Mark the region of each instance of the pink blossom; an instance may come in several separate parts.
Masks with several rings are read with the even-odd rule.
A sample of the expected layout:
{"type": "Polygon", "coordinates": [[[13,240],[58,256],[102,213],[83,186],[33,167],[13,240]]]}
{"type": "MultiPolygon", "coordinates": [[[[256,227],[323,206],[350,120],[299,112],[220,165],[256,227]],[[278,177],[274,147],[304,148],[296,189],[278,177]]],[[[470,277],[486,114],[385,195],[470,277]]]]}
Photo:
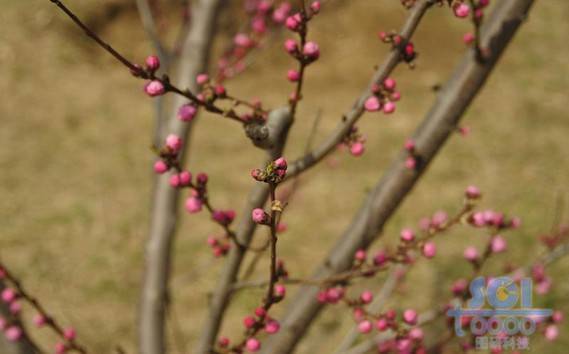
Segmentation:
{"type": "Polygon", "coordinates": [[[152,56],[148,56],[145,61],[147,69],[151,71],[155,71],[159,69],[160,65],[160,61],[158,57],[154,55],[150,55],[152,56]]]}
{"type": "Polygon", "coordinates": [[[475,199],[480,198],[481,194],[480,189],[477,187],[473,185],[471,185],[467,187],[465,193],[466,197],[470,199],[475,199]]]}
{"type": "Polygon", "coordinates": [[[320,9],[321,9],[321,5],[320,1],[313,1],[310,6],[312,12],[316,14],[319,13],[320,9]]]}
{"type": "Polygon", "coordinates": [[[298,51],[298,47],[296,41],[292,39],[287,39],[286,41],[285,39],[284,46],[285,50],[290,54],[293,54],[297,52],[298,51]]]}
{"type": "Polygon", "coordinates": [[[55,344],[55,353],[58,354],[64,354],[67,350],[66,344],[59,342],[55,344]]]}
{"type": "Polygon", "coordinates": [[[396,91],[392,93],[391,93],[390,97],[391,101],[399,101],[401,98],[401,93],[397,91],[396,91]]]}
{"type": "Polygon", "coordinates": [[[382,105],[378,97],[374,96],[371,96],[365,101],[364,106],[365,110],[369,112],[375,112],[380,110],[382,106],[382,105]]]}
{"type": "Polygon", "coordinates": [[[178,136],[174,134],[169,134],[166,138],[165,144],[171,151],[176,153],[177,152],[181,149],[182,145],[182,139],[178,136]]]}
{"type": "Polygon", "coordinates": [[[299,80],[300,78],[300,74],[297,70],[291,69],[287,71],[287,79],[292,82],[295,82],[299,80]]]}
{"type": "Polygon", "coordinates": [[[361,333],[367,334],[367,333],[371,332],[372,328],[373,328],[372,323],[368,320],[364,320],[358,324],[358,331],[361,333]]]}
{"type": "Polygon", "coordinates": [[[252,39],[246,34],[242,33],[238,33],[234,38],[234,43],[236,46],[243,47],[247,48],[253,46],[254,43],[252,39]]]}
{"type": "Polygon", "coordinates": [[[409,138],[405,141],[404,148],[409,152],[413,152],[415,149],[415,145],[416,147],[414,140],[410,138],[409,138]]]}
{"type": "Polygon", "coordinates": [[[466,248],[463,254],[465,259],[471,262],[473,262],[477,260],[479,256],[477,249],[474,247],[471,246],[466,248]]]}
{"type": "Polygon", "coordinates": [[[415,238],[415,234],[413,230],[406,228],[407,229],[403,229],[400,234],[401,239],[406,242],[410,242],[414,240],[415,238]]]}
{"type": "Polygon", "coordinates": [[[43,326],[47,323],[47,318],[44,316],[40,314],[38,314],[34,316],[33,321],[34,325],[39,328],[43,326]]]}
{"type": "Polygon", "coordinates": [[[469,32],[463,35],[463,42],[468,45],[469,44],[473,43],[475,39],[475,35],[473,33],[469,32]]]}
{"type": "Polygon", "coordinates": [[[412,170],[416,168],[416,160],[414,157],[410,156],[406,158],[405,163],[405,167],[408,169],[412,170]]]}
{"type": "Polygon", "coordinates": [[[218,344],[221,348],[225,348],[229,346],[230,342],[229,338],[225,337],[220,337],[218,340],[218,344]]]}
{"type": "Polygon", "coordinates": [[[552,315],[552,321],[555,323],[559,323],[563,321],[564,317],[563,313],[560,311],[555,311],[552,315]]]}
{"type": "Polygon", "coordinates": [[[280,297],[284,297],[286,294],[286,288],[284,285],[280,284],[276,284],[274,288],[274,292],[276,296],[280,297]]]}
{"type": "Polygon", "coordinates": [[[375,324],[377,330],[380,331],[385,331],[388,327],[389,329],[389,324],[387,320],[385,318],[381,318],[377,320],[375,324]]]}
{"type": "Polygon", "coordinates": [[[396,107],[395,103],[390,101],[391,102],[386,102],[383,106],[383,111],[385,114],[389,114],[393,113],[396,109],[396,107]]]}
{"type": "Polygon", "coordinates": [[[191,104],[185,104],[179,107],[177,114],[177,117],[179,120],[187,122],[190,121],[196,116],[197,112],[197,108],[195,105],[191,104]]]}
{"type": "Polygon", "coordinates": [[[10,288],[5,288],[2,292],[1,296],[3,301],[7,303],[11,303],[13,301],[17,298],[17,293],[14,289],[10,288]]]}
{"type": "Polygon", "coordinates": [[[8,339],[8,341],[14,342],[18,341],[22,338],[23,334],[23,332],[21,328],[17,326],[11,326],[6,329],[4,333],[6,338],[8,339]]]}
{"type": "Polygon", "coordinates": [[[411,329],[408,334],[409,336],[409,338],[419,341],[423,339],[424,335],[423,331],[422,329],[418,327],[415,327],[411,329]]]}
{"type": "Polygon", "coordinates": [[[558,327],[555,325],[548,325],[545,330],[545,338],[550,341],[552,341],[556,339],[558,337],[559,333],[558,327]]]}
{"type": "Polygon", "coordinates": [[[286,18],[285,22],[285,26],[290,30],[292,31],[296,31],[299,30],[301,21],[300,15],[297,13],[286,18]]]}
{"type": "Polygon", "coordinates": [[[246,342],[246,347],[247,351],[252,352],[257,352],[261,348],[261,344],[259,340],[255,338],[248,338],[246,342]]]}
{"type": "Polygon", "coordinates": [[[196,213],[201,211],[203,203],[202,200],[196,197],[191,197],[186,200],[185,205],[186,210],[190,213],[196,213]]]}
{"type": "Polygon", "coordinates": [[[365,261],[367,256],[366,252],[364,249],[360,249],[358,250],[357,250],[354,256],[354,260],[362,262],[365,261]]]}
{"type": "Polygon", "coordinates": [[[423,246],[422,251],[423,255],[427,258],[433,258],[436,254],[436,246],[434,242],[430,241],[427,241],[423,246]]]}
{"type": "Polygon", "coordinates": [[[144,92],[151,97],[159,96],[165,93],[165,88],[161,81],[155,80],[154,80],[149,82],[144,86],[144,92]]]}
{"type": "Polygon", "coordinates": [[[403,318],[404,322],[410,325],[414,325],[417,323],[418,315],[416,311],[412,309],[406,309],[403,314],[403,318]]]}
{"type": "Polygon", "coordinates": [[[251,328],[256,324],[257,320],[252,316],[245,316],[243,320],[243,324],[247,329],[251,328]]]}
{"type": "Polygon", "coordinates": [[[350,152],[352,156],[358,157],[362,155],[365,151],[365,146],[363,143],[359,142],[354,142],[350,147],[350,152]]]}
{"type": "Polygon", "coordinates": [[[258,17],[258,18],[253,19],[251,26],[253,30],[254,31],[261,34],[266,32],[267,26],[265,21],[262,17],[258,17]]]}
{"type": "Polygon", "coordinates": [[[257,209],[253,209],[252,214],[252,219],[255,223],[260,224],[264,224],[268,222],[269,216],[264,210],[260,208],[255,208],[257,209]]]}
{"type": "Polygon", "coordinates": [[[501,253],[507,250],[507,242],[502,236],[498,235],[494,237],[493,237],[491,241],[491,251],[494,253],[501,253]]]}
{"type": "Polygon", "coordinates": [[[278,169],[286,170],[287,168],[287,162],[285,158],[283,157],[277,158],[274,162],[275,167],[278,169]]]}
{"type": "Polygon", "coordinates": [[[158,174],[162,174],[166,172],[169,168],[167,164],[164,161],[160,160],[159,160],[154,163],[154,171],[158,174]]]}
{"type": "Polygon", "coordinates": [[[310,59],[315,60],[319,58],[320,53],[319,46],[314,42],[310,41],[306,43],[305,44],[303,48],[303,54],[310,59]]]}
{"type": "Polygon", "coordinates": [[[370,291],[365,291],[360,295],[360,299],[364,304],[368,304],[372,302],[374,297],[372,292],[370,291]]]}
{"type": "Polygon", "coordinates": [[[63,334],[65,339],[69,341],[73,341],[76,337],[76,332],[74,328],[68,328],[64,330],[64,334],[63,334]]]}
{"type": "Polygon", "coordinates": [[[388,261],[388,257],[384,250],[378,250],[374,256],[373,261],[374,265],[379,266],[383,265],[384,264],[388,261]]]}
{"type": "Polygon", "coordinates": [[[455,16],[459,18],[464,18],[469,16],[470,12],[470,8],[467,4],[463,3],[459,4],[460,5],[455,6],[454,11],[455,16]]]}
{"type": "Polygon", "coordinates": [[[203,73],[202,74],[198,74],[196,77],[196,81],[198,85],[202,85],[208,82],[209,80],[209,76],[207,74],[203,73]]]}
{"type": "Polygon", "coordinates": [[[179,181],[181,186],[186,186],[190,184],[192,175],[189,171],[182,171],[179,175],[179,181]]]}
{"type": "Polygon", "coordinates": [[[396,80],[392,78],[389,77],[384,80],[383,85],[385,88],[386,89],[391,91],[391,90],[395,89],[396,85],[396,80]]]}
{"type": "Polygon", "coordinates": [[[21,303],[17,301],[14,301],[10,304],[9,309],[12,314],[16,314],[20,313],[22,308],[21,303]]]}
{"type": "Polygon", "coordinates": [[[265,332],[269,333],[267,334],[272,334],[277,333],[280,329],[280,325],[278,321],[274,320],[269,320],[265,325],[265,332]]]}

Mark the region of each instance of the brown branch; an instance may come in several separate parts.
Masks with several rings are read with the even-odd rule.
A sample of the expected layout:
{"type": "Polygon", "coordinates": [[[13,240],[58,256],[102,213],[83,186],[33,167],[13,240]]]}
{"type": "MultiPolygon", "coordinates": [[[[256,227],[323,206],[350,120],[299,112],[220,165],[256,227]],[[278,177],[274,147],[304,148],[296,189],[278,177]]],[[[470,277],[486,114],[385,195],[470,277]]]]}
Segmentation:
{"type": "MultiPolygon", "coordinates": [[[[178,203],[179,191],[169,185],[168,176],[163,175],[156,178],[153,194],[152,209],[150,224],[150,230],[146,247],[145,269],[139,311],[139,349],[142,354],[162,354],[166,351],[165,334],[165,325],[168,300],[168,285],[170,276],[171,256],[171,250],[177,224],[178,203]]],[[[206,71],[221,4],[223,0],[201,0],[193,3],[192,11],[193,19],[181,50],[177,73],[180,84],[193,90],[197,89],[197,85],[194,79],[198,74],[206,71]]],[[[175,96],[172,103],[172,112],[166,131],[182,137],[188,137],[191,125],[180,121],[175,116],[176,109],[188,100],[182,96],[175,96]]],[[[185,150],[179,160],[184,161],[185,150]]],[[[190,144],[186,138],[186,149],[190,144]]]]}
{"type": "MultiPolygon", "coordinates": [[[[233,284],[236,282],[239,271],[245,255],[245,249],[236,246],[230,251],[214,292],[211,298],[210,310],[206,318],[202,335],[198,344],[196,352],[201,354],[212,353],[214,343],[221,325],[225,310],[229,304],[231,297],[233,284]]],[[[266,125],[270,127],[266,140],[270,142],[263,145],[269,147],[267,160],[263,161],[263,165],[281,156],[292,121],[288,108],[274,110],[270,114],[266,125]]],[[[242,211],[242,217],[236,233],[238,241],[244,245],[249,245],[257,225],[252,221],[251,214],[253,209],[263,207],[269,195],[269,185],[264,183],[256,183],[250,192],[242,211]]]]}
{"type": "MultiPolygon", "coordinates": [[[[291,178],[301,173],[316,164],[333,151],[337,146],[351,130],[355,123],[360,119],[364,112],[364,103],[371,93],[372,86],[377,83],[383,82],[396,67],[400,63],[401,55],[401,47],[395,46],[386,58],[381,66],[375,72],[368,86],[356,101],[348,113],[344,115],[341,121],[326,140],[310,152],[301,157],[289,164],[286,179],[291,178]]],[[[433,0],[422,0],[415,5],[400,32],[400,36],[406,41],[409,41],[427,10],[433,4],[433,0]]]]}
{"type": "MultiPolygon", "coordinates": [[[[314,279],[344,271],[350,267],[353,255],[357,249],[366,248],[375,240],[385,224],[413,187],[421,175],[454,130],[461,117],[482,87],[503,52],[524,20],[534,0],[522,0],[514,2],[503,1],[497,4],[491,16],[482,28],[481,41],[485,47],[490,49],[489,56],[483,64],[477,61],[473,49],[468,52],[440,93],[436,102],[414,135],[419,163],[414,171],[405,167],[406,152],[401,153],[372,191],[355,216],[352,222],[314,274],[314,279]]],[[[281,331],[268,339],[264,345],[264,352],[273,354],[290,353],[323,307],[316,300],[317,288],[303,287],[291,301],[291,305],[281,323],[281,331]]]]}

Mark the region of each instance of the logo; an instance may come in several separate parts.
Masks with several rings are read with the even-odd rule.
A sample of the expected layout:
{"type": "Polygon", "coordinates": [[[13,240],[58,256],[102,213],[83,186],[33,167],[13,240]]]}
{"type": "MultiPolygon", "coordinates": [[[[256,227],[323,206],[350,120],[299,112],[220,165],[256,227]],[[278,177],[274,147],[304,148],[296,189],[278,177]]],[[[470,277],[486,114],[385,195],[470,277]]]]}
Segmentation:
{"type": "Polygon", "coordinates": [[[470,284],[469,289],[471,297],[467,303],[467,307],[463,308],[459,305],[447,311],[447,316],[454,318],[454,329],[457,336],[461,337],[465,335],[463,324],[469,323],[470,331],[475,337],[476,349],[484,350],[491,349],[529,349],[529,336],[534,333],[538,322],[552,315],[552,309],[532,308],[532,278],[523,278],[519,280],[519,285],[511,278],[506,276],[495,278],[476,277],[470,284]]]}

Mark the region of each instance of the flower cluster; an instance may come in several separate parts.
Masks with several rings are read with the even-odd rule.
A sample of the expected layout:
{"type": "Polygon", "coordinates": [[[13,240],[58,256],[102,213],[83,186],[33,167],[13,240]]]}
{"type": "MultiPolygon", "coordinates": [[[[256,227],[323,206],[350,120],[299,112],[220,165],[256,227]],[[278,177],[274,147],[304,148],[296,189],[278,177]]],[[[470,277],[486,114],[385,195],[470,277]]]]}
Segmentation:
{"type": "Polygon", "coordinates": [[[285,178],[286,174],[287,166],[287,160],[283,157],[281,157],[271,162],[263,169],[255,169],[251,171],[251,175],[256,181],[272,184],[277,184],[281,182],[285,178]]]}
{"type": "Polygon", "coordinates": [[[364,106],[365,110],[369,112],[374,112],[381,111],[386,114],[390,114],[394,112],[396,108],[395,102],[400,100],[401,96],[400,92],[396,91],[396,81],[392,78],[387,78],[380,84],[374,84],[372,88],[372,95],[365,101],[364,106]]]}

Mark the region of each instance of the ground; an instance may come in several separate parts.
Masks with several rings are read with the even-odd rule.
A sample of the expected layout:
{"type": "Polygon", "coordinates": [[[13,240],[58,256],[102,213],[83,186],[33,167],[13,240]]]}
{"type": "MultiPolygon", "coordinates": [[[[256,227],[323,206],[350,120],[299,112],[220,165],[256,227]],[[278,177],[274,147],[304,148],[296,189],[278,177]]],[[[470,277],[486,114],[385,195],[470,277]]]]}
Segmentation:
{"type": "MultiPolygon", "coordinates": [[[[0,114],[2,118],[0,160],[0,218],[2,226],[0,256],[55,315],[78,329],[80,339],[96,353],[108,353],[116,343],[134,353],[136,311],[150,207],[153,110],[152,101],[142,93],[142,84],[86,39],[46,0],[0,1],[3,10],[0,14],[0,61],[2,69],[0,114]]],[[[569,32],[569,3],[562,1],[539,1],[482,92],[464,117],[464,123],[473,130],[469,137],[454,136],[389,223],[377,247],[395,243],[400,227],[416,224],[420,217],[441,209],[451,212],[460,207],[463,188],[476,183],[485,194],[481,205],[522,217],[523,227],[508,234],[510,253],[492,262],[487,274],[496,274],[505,261],[525,265],[538,255],[537,235],[549,231],[560,215],[567,221],[567,212],[559,207],[568,198],[569,155],[566,101],[569,84],[566,37],[569,32]]],[[[436,97],[431,87],[444,82],[465,49],[460,39],[470,25],[451,16],[443,7],[428,14],[414,41],[420,53],[415,71],[401,65],[394,74],[403,96],[394,116],[366,115],[359,127],[368,136],[367,153],[359,159],[342,152],[303,177],[299,189],[284,217],[289,226],[279,243],[280,256],[288,262],[291,274],[304,277],[347,225],[367,191],[375,184],[436,97]]],[[[308,69],[305,93],[286,156],[292,158],[301,154],[315,115],[323,113],[316,141],[324,138],[363,89],[376,64],[380,63],[388,48],[377,40],[376,31],[398,28],[406,12],[396,1],[354,0],[350,2],[330,1],[311,27],[310,38],[320,43],[323,58],[308,69]]],[[[257,167],[262,155],[250,147],[236,123],[203,114],[195,128],[188,165],[191,170],[209,172],[213,204],[239,210],[247,190],[253,185],[248,170],[257,167]]],[[[199,334],[210,289],[223,261],[213,259],[204,239],[218,231],[205,214],[182,216],[182,224],[176,241],[172,286],[176,329],[172,327],[189,349],[199,334]]],[[[419,310],[428,309],[455,277],[468,273],[468,265],[460,259],[465,245],[481,245],[483,236],[463,227],[441,237],[439,257],[412,270],[408,284],[400,289],[392,305],[398,309],[411,304],[419,310]]],[[[282,51],[279,37],[256,54],[250,70],[228,83],[229,91],[242,98],[260,97],[268,108],[283,105],[291,88],[284,75],[294,63],[282,51]]],[[[152,52],[129,0],[94,3],[70,3],[78,13],[91,19],[103,36],[137,62],[152,52]],[[110,17],[112,4],[130,5],[110,17]]],[[[301,347],[303,353],[330,352],[353,323],[344,309],[329,308],[301,347]]],[[[569,264],[566,259],[552,266],[555,290],[547,297],[536,297],[537,304],[569,310],[564,270],[569,264]]],[[[259,303],[260,291],[239,295],[222,332],[239,339],[241,316],[259,303]]],[[[530,342],[535,352],[562,353],[569,342],[567,336],[545,347],[538,334],[530,342]]],[[[46,346],[54,341],[44,331],[35,333],[46,346]]],[[[382,282],[369,281],[370,288],[377,290],[382,282]]]]}

